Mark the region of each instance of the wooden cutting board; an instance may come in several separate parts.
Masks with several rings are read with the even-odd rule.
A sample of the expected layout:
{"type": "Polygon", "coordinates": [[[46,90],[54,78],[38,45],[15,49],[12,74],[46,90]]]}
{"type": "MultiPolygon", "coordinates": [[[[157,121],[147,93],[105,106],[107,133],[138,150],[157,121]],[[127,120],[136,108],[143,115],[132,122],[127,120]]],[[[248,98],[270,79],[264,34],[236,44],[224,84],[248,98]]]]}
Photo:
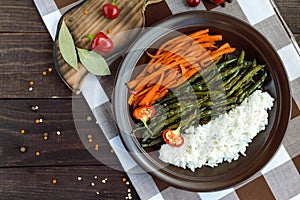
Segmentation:
{"type": "Polygon", "coordinates": [[[54,57],[56,68],[62,78],[72,90],[80,91],[80,89],[84,79],[88,73],[86,69],[79,63],[79,70],[77,71],[73,69],[70,65],[65,62],[60,53],[59,46],[58,36],[62,20],[64,20],[73,38],[76,47],[82,48],[90,50],[90,43],[89,39],[83,37],[88,34],[95,34],[101,31],[107,34],[112,40],[115,46],[113,51],[110,54],[103,56],[109,64],[111,62],[117,57],[121,55],[134,41],[138,36],[145,24],[145,19],[142,12],[143,0],[126,0],[116,1],[120,12],[118,17],[112,20],[105,18],[102,14],[102,8],[105,3],[110,3],[110,0],[87,0],[68,11],[63,15],[59,22],[56,35],[56,39],[54,45],[54,57]]]}

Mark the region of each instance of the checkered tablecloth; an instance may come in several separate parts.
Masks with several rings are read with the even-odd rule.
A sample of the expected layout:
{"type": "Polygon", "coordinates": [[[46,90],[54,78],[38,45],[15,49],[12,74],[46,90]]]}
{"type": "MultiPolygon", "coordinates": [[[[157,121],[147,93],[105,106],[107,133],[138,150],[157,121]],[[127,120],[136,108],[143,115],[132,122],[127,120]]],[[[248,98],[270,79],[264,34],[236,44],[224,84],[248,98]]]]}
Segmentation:
{"type": "MultiPolygon", "coordinates": [[[[95,76],[89,75],[84,82],[82,88],[82,93],[93,112],[98,122],[101,129],[106,136],[113,149],[114,149],[123,167],[139,195],[141,199],[201,199],[205,200],[220,199],[228,199],[232,200],[239,199],[300,199],[300,132],[300,116],[297,114],[292,116],[285,138],[279,150],[270,162],[258,173],[241,185],[221,191],[204,193],[189,192],[171,187],[154,179],[140,168],[127,153],[117,133],[117,129],[109,122],[107,118],[103,119],[102,116],[110,112],[110,101],[99,81],[95,76]]],[[[183,0],[166,0],[159,4],[168,8],[170,13],[174,14],[190,10],[212,10],[227,13],[243,20],[265,35],[278,53],[287,71],[292,92],[294,109],[297,110],[300,105],[300,50],[292,34],[282,18],[273,0],[235,0],[224,7],[210,7],[203,0],[198,7],[194,8],[187,7],[183,0]]],[[[55,38],[57,24],[62,14],[83,0],[35,0],[34,1],[49,32],[53,39],[55,38]]]]}

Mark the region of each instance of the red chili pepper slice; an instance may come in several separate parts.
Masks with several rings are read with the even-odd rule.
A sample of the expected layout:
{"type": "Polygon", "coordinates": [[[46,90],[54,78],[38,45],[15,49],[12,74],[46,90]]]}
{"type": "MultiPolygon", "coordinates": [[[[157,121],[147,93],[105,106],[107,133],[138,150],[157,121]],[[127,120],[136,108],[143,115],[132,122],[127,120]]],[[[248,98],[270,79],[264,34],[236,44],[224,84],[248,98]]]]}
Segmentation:
{"type": "Polygon", "coordinates": [[[184,143],[184,139],[180,133],[179,128],[175,130],[172,130],[168,129],[164,131],[162,135],[165,142],[170,145],[174,147],[179,147],[183,145],[184,143]]]}
{"type": "Polygon", "coordinates": [[[149,105],[147,105],[139,107],[134,110],[133,115],[136,119],[143,121],[147,121],[152,118],[155,114],[155,109],[154,107],[149,105]]]}
{"type": "Polygon", "coordinates": [[[152,135],[153,135],[153,133],[149,128],[147,124],[147,121],[152,118],[155,114],[155,109],[154,107],[149,105],[144,105],[146,106],[142,106],[135,109],[133,113],[134,118],[135,118],[142,121],[143,122],[145,126],[152,135]]]}

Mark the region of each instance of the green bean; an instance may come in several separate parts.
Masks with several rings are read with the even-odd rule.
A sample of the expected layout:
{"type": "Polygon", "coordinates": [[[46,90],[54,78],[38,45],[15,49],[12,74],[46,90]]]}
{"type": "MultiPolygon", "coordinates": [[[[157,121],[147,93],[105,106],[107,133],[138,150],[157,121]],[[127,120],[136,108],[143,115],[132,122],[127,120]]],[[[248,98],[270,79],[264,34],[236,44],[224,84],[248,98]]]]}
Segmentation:
{"type": "Polygon", "coordinates": [[[255,66],[255,67],[251,69],[247,72],[246,73],[241,80],[236,83],[238,84],[235,84],[231,90],[227,93],[227,96],[230,96],[234,91],[241,86],[243,82],[249,80],[250,77],[255,75],[258,71],[262,69],[263,67],[262,65],[259,65],[255,66]]]}
{"type": "Polygon", "coordinates": [[[153,131],[153,128],[152,131],[154,133],[153,135],[150,133],[149,132],[147,129],[144,130],[142,138],[143,138],[142,143],[145,143],[149,141],[147,140],[153,137],[157,138],[156,137],[156,136],[161,134],[160,132],[164,127],[164,123],[158,123],[153,131]]]}
{"type": "MultiPolygon", "coordinates": [[[[166,123],[165,126],[167,128],[172,130],[176,129],[180,126],[182,131],[183,130],[188,126],[193,125],[197,122],[197,115],[198,111],[197,110],[193,110],[195,111],[191,113],[188,113],[181,118],[183,119],[175,123],[171,124],[166,123]],[[195,121],[194,122],[194,123],[191,122],[195,121]]],[[[161,137],[162,133],[162,131],[154,135],[149,138],[151,140],[153,140],[159,137],[161,137]]],[[[178,117],[180,117],[179,115],[178,117]]]]}
{"type": "Polygon", "coordinates": [[[237,64],[240,65],[244,62],[245,52],[246,51],[242,50],[238,59],[237,64]]]}
{"type": "MultiPolygon", "coordinates": [[[[219,69],[218,71],[218,67],[221,68],[237,60],[237,58],[232,58],[232,59],[222,62],[219,66],[213,67],[211,66],[206,68],[199,73],[195,74],[194,76],[190,78],[190,80],[186,82],[182,85],[177,88],[174,89],[172,93],[168,95],[163,99],[157,102],[158,103],[162,104],[168,102],[172,104],[175,98],[177,97],[176,94],[180,94],[182,95],[195,91],[204,90],[208,90],[206,82],[212,82],[216,79],[216,75],[221,70],[219,69]],[[200,78],[202,80],[195,81],[200,78]],[[204,79],[201,77],[205,77],[204,79]]],[[[235,69],[230,69],[220,75],[225,77],[230,74],[239,69],[237,68],[233,68],[235,69]]]]}
{"type": "Polygon", "coordinates": [[[237,59],[236,57],[233,58],[224,62],[220,64],[218,68],[220,72],[224,67],[225,67],[230,64],[238,60],[237,59]]]}
{"type": "Polygon", "coordinates": [[[251,95],[255,90],[261,87],[262,87],[263,84],[267,76],[267,72],[265,70],[262,76],[255,84],[251,86],[239,96],[238,101],[240,103],[247,97],[251,95]]]}
{"type": "Polygon", "coordinates": [[[149,147],[160,144],[164,141],[162,137],[159,137],[149,143],[142,143],[142,147],[149,147]]]}
{"type": "Polygon", "coordinates": [[[195,91],[199,91],[208,90],[208,88],[206,84],[196,84],[192,86],[192,89],[195,91]]]}
{"type": "Polygon", "coordinates": [[[257,64],[257,62],[255,58],[252,63],[252,67],[255,67],[257,64]]]}
{"type": "Polygon", "coordinates": [[[235,71],[237,72],[232,73],[227,79],[223,81],[224,86],[227,85],[238,75],[239,71],[235,71]]]}

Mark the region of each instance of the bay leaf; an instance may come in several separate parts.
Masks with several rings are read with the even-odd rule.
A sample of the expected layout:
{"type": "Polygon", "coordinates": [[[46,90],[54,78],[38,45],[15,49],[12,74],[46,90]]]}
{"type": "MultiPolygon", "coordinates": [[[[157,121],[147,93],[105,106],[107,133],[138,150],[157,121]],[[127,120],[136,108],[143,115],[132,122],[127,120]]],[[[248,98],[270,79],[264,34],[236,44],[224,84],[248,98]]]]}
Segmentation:
{"type": "Polygon", "coordinates": [[[111,73],[108,65],[104,58],[98,53],[94,51],[89,51],[85,49],[77,48],[78,53],[80,61],[87,70],[92,73],[96,75],[110,75],[111,73]]]}
{"type": "Polygon", "coordinates": [[[62,56],[64,60],[76,70],[78,70],[78,66],[77,55],[75,45],[71,34],[64,20],[63,20],[60,28],[59,35],[59,39],[58,37],[59,43],[59,48],[62,56]]]}

